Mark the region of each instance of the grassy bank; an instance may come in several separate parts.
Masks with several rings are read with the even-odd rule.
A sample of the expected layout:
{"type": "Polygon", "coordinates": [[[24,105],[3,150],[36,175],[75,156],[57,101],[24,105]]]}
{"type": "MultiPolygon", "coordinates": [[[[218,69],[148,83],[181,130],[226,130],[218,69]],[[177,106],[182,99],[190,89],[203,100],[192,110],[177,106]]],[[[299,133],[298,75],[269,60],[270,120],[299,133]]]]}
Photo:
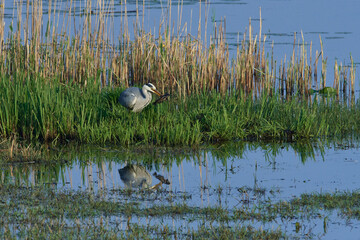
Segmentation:
{"type": "Polygon", "coordinates": [[[156,105],[151,105],[139,114],[131,113],[117,103],[117,98],[122,89],[108,87],[100,88],[100,84],[94,81],[85,88],[77,84],[64,84],[57,80],[49,81],[39,79],[32,81],[19,74],[11,78],[3,76],[0,81],[0,135],[4,138],[16,137],[22,140],[39,140],[43,142],[59,142],[69,140],[75,140],[85,143],[113,143],[122,145],[139,144],[170,145],[198,145],[205,142],[214,142],[230,140],[275,140],[292,141],[303,139],[342,137],[349,137],[360,133],[360,119],[359,104],[346,105],[331,97],[320,97],[307,101],[296,98],[285,100],[277,95],[272,96],[264,95],[255,99],[245,98],[240,94],[233,94],[225,96],[215,92],[205,92],[182,99],[175,96],[169,101],[156,105]]]}

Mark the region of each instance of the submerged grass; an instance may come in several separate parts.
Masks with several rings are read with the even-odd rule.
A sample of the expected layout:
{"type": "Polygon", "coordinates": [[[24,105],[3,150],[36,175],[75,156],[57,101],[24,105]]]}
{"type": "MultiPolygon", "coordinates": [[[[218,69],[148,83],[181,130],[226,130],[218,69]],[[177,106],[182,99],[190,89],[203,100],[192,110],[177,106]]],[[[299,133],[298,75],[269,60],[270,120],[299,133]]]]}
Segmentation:
{"type": "MultiPolygon", "coordinates": [[[[0,212],[2,216],[0,223],[0,234],[3,239],[10,239],[14,237],[26,238],[30,237],[37,238],[41,237],[55,239],[74,237],[85,237],[105,239],[115,239],[119,237],[132,238],[189,238],[193,239],[204,238],[246,238],[279,239],[298,236],[293,232],[288,237],[281,227],[284,221],[293,223],[296,233],[303,234],[297,229],[313,219],[324,219],[324,229],[326,233],[327,216],[324,210],[338,210],[345,214],[346,218],[352,218],[359,219],[358,208],[359,196],[357,192],[348,193],[344,192],[330,194],[311,194],[303,195],[288,202],[283,201],[274,203],[269,200],[250,206],[246,204],[232,209],[227,209],[220,206],[199,208],[187,205],[186,200],[180,204],[165,203],[160,205],[156,204],[142,205],[131,200],[131,195],[139,195],[138,190],[128,193],[124,191],[113,191],[108,197],[104,197],[103,193],[95,194],[90,192],[57,190],[50,187],[25,187],[10,184],[2,184],[0,188],[0,198],[2,205],[0,212]],[[276,231],[254,227],[254,222],[263,225],[279,225],[276,231]],[[168,225],[166,219],[172,218],[178,224],[168,225]],[[136,219],[148,219],[144,223],[136,219]],[[194,221],[199,222],[196,227],[194,221]]],[[[142,194],[148,195],[149,193],[143,192],[142,194]]]]}
{"type": "Polygon", "coordinates": [[[115,239],[119,237],[132,238],[179,238],[190,238],[195,239],[207,237],[216,238],[222,238],[228,234],[235,237],[242,237],[278,239],[284,235],[279,230],[274,231],[251,228],[246,226],[238,225],[231,227],[230,222],[236,220],[228,218],[229,212],[221,208],[205,208],[204,210],[186,205],[151,206],[147,208],[141,207],[130,201],[119,201],[107,200],[102,197],[91,193],[70,191],[71,192],[59,191],[50,188],[38,187],[29,188],[3,184],[0,188],[2,202],[4,206],[0,210],[2,217],[0,221],[0,235],[5,239],[10,239],[14,237],[26,238],[30,237],[35,238],[43,237],[53,239],[60,239],[72,237],[87,237],[103,239],[115,239]],[[170,216],[176,220],[193,216],[205,222],[210,222],[214,227],[203,225],[193,228],[179,224],[175,227],[160,222],[147,225],[143,225],[131,220],[134,217],[145,217],[149,219],[156,219],[170,216]],[[220,212],[221,218],[217,217],[220,212]]]}
{"type": "Polygon", "coordinates": [[[122,89],[109,87],[101,88],[95,82],[83,88],[77,84],[64,84],[55,80],[50,82],[39,79],[35,81],[23,81],[23,75],[15,75],[12,79],[2,76],[0,83],[0,98],[3,103],[0,107],[0,135],[4,138],[15,136],[22,140],[37,140],[56,143],[74,139],[84,143],[111,143],[123,145],[138,144],[171,145],[197,145],[207,142],[215,142],[231,140],[270,140],[293,141],[304,139],[311,140],[317,138],[347,137],[360,134],[360,118],[359,103],[348,106],[340,102],[332,96],[315,98],[311,101],[298,99],[284,100],[280,96],[263,95],[255,99],[245,98],[241,95],[235,94],[223,96],[215,92],[203,93],[191,96],[184,100],[174,97],[169,101],[161,104],[148,106],[141,114],[133,114],[118,104],[117,99],[122,89]]]}
{"type": "Polygon", "coordinates": [[[357,191],[353,192],[337,192],[332,194],[328,193],[320,194],[302,194],[300,198],[292,200],[292,204],[302,206],[310,206],[314,208],[322,208],[328,210],[339,209],[343,215],[349,218],[353,218],[360,219],[360,192],[357,191]]]}

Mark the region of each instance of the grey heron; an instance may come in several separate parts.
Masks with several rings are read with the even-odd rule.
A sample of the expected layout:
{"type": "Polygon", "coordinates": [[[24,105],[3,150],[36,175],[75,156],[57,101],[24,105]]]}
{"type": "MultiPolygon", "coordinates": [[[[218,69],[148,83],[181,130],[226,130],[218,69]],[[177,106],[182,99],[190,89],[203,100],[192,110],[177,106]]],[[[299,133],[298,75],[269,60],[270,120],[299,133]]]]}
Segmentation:
{"type": "Polygon", "coordinates": [[[128,88],[121,93],[119,99],[119,103],[123,106],[134,112],[140,112],[150,103],[152,99],[152,94],[150,93],[154,93],[161,97],[161,93],[157,91],[155,86],[151,83],[146,83],[141,89],[136,87],[132,87],[128,88]]]}
{"type": "Polygon", "coordinates": [[[152,178],[150,174],[147,171],[145,167],[137,165],[128,165],[123,168],[118,170],[121,179],[124,183],[127,188],[146,188],[150,186],[152,182],[152,178]]]}

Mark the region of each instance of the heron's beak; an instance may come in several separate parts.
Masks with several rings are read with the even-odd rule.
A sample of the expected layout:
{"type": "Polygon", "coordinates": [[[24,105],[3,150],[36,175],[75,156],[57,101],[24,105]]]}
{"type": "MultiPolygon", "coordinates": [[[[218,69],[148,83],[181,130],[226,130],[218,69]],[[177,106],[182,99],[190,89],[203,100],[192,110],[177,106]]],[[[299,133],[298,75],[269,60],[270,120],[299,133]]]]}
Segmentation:
{"type": "Polygon", "coordinates": [[[159,96],[163,95],[158,91],[156,89],[152,89],[153,92],[159,96]]]}

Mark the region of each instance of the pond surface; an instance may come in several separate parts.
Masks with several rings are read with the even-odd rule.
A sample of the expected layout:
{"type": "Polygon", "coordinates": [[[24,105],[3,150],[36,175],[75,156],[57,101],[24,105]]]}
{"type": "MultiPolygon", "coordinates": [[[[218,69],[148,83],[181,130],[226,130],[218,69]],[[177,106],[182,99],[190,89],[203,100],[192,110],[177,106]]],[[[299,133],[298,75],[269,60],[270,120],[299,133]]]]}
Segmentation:
{"type": "MultiPolygon", "coordinates": [[[[123,196],[116,195],[117,191],[132,188],[135,192],[145,187],[156,188],[147,193],[140,191],[137,197],[129,197],[126,201],[132,201],[147,207],[156,204],[163,205],[186,202],[189,206],[202,207],[221,207],[229,210],[243,206],[248,207],[270,200],[274,202],[283,200],[288,201],[305,193],[329,193],[359,190],[360,166],[360,158],[358,144],[347,142],[329,144],[325,146],[321,144],[267,144],[239,143],[208,147],[201,150],[188,150],[168,148],[124,149],[108,148],[102,149],[89,146],[73,149],[64,149],[54,152],[64,163],[55,165],[45,165],[27,164],[3,166],[1,176],[2,182],[11,182],[31,186],[40,184],[54,186],[59,190],[77,190],[95,193],[101,193],[105,198],[117,201],[124,201],[123,196]],[[156,171],[171,183],[159,186],[160,181],[152,174],[156,171]],[[119,169],[122,173],[128,176],[120,176],[119,169]]],[[[265,223],[257,222],[248,222],[253,226],[262,227],[266,229],[275,229],[279,227],[287,234],[291,236],[303,237],[310,232],[312,237],[325,236],[326,239],[335,239],[342,236],[348,239],[354,239],[360,236],[360,222],[356,220],[347,220],[338,215],[338,211],[324,212],[328,220],[328,227],[325,234],[323,227],[323,218],[307,220],[304,229],[295,235],[295,220],[265,223]]],[[[178,225],[184,224],[188,227],[199,225],[196,221],[189,223],[183,219],[176,219],[170,217],[160,220],[178,225]]],[[[147,219],[135,218],[132,221],[149,224],[147,219]]]]}

